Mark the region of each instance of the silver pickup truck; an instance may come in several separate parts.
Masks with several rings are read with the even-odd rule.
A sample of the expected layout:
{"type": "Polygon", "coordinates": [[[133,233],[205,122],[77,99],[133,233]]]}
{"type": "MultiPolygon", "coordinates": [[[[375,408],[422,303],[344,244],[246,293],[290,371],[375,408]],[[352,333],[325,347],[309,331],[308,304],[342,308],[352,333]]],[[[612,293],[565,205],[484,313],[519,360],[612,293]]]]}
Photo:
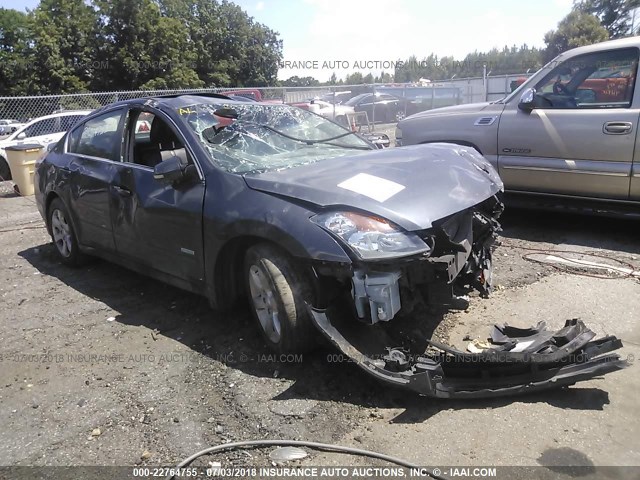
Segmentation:
{"type": "Polygon", "coordinates": [[[510,95],[499,101],[441,108],[416,114],[399,121],[395,139],[399,146],[424,143],[447,142],[473,147],[485,156],[497,169],[508,193],[518,193],[515,198],[526,198],[556,204],[575,201],[596,200],[598,205],[604,202],[615,211],[637,212],[640,199],[640,144],[637,140],[640,111],[640,86],[636,81],[640,47],[640,36],[577,48],[561,54],[526,81],[510,95]]]}

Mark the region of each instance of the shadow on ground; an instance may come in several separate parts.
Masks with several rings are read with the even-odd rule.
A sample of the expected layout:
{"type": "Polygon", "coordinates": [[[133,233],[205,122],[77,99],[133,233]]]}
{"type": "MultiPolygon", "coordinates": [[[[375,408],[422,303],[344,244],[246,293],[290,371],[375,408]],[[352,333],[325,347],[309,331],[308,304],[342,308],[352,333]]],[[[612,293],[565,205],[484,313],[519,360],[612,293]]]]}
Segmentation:
{"type": "MultiPolygon", "coordinates": [[[[180,342],[192,349],[254,377],[272,377],[277,375],[294,381],[293,385],[275,399],[311,399],[343,402],[366,407],[397,408],[405,410],[392,421],[396,423],[420,423],[441,411],[451,409],[486,409],[499,408],[514,402],[529,403],[543,402],[562,409],[601,410],[609,402],[608,393],[596,388],[571,388],[519,397],[485,400],[451,401],[422,398],[413,393],[387,387],[370,378],[353,364],[333,361],[336,352],[327,346],[322,346],[315,352],[292,360],[273,355],[262,341],[247,311],[240,309],[226,314],[216,314],[210,308],[206,299],[142,276],[115,265],[97,260],[82,268],[72,269],[58,263],[52,243],[18,252],[21,256],[42,273],[56,278],[86,296],[94,298],[120,313],[115,319],[123,324],[148,327],[150,335],[163,335],[180,342]]],[[[581,245],[626,245],[629,252],[638,252],[640,247],[632,244],[631,224],[620,221],[523,212],[510,213],[504,220],[506,237],[565,243],[569,238],[581,245]]]]}
{"type": "Polygon", "coordinates": [[[571,246],[611,250],[636,254],[640,254],[640,242],[638,242],[640,229],[640,220],[611,218],[558,212],[549,212],[524,209],[507,209],[500,220],[503,227],[501,235],[505,238],[536,242],[545,242],[570,248],[571,246]]]}

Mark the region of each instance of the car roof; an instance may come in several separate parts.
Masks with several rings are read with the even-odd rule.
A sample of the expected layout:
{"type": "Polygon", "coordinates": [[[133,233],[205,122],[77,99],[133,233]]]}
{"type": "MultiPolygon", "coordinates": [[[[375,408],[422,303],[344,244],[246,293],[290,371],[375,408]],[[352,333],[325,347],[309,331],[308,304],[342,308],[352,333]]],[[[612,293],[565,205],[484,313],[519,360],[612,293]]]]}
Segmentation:
{"type": "Polygon", "coordinates": [[[621,48],[632,47],[640,48],[640,37],[638,36],[612,40],[576,48],[562,53],[556,57],[555,61],[563,60],[578,55],[621,48]]]}
{"type": "MultiPolygon", "coordinates": [[[[186,107],[190,105],[228,103],[239,105],[245,105],[248,103],[243,100],[236,100],[225,95],[212,93],[202,94],[185,94],[159,95],[151,97],[144,97],[134,98],[127,100],[123,100],[119,102],[112,103],[94,111],[96,113],[109,109],[130,105],[135,105],[144,104],[150,101],[156,104],[155,106],[160,105],[173,109],[182,107],[186,107]]],[[[258,104],[263,102],[251,102],[258,104]]]]}
{"type": "Polygon", "coordinates": [[[197,104],[205,104],[209,103],[213,104],[218,103],[225,103],[246,104],[247,102],[234,99],[225,95],[213,94],[202,95],[194,94],[184,94],[182,95],[176,95],[153,97],[153,99],[170,106],[177,108],[197,104]]]}
{"type": "MultiPolygon", "coordinates": [[[[248,102],[241,100],[237,100],[222,94],[171,94],[173,95],[146,97],[142,97],[133,99],[125,100],[108,105],[94,112],[97,113],[109,109],[125,106],[145,104],[150,101],[163,106],[170,109],[176,109],[193,105],[202,104],[218,104],[222,103],[227,104],[243,105],[247,106],[248,102]]],[[[273,105],[266,100],[261,102],[252,102],[249,104],[258,105],[273,105]]],[[[280,105],[287,105],[285,104],[277,104],[280,105]]]]}

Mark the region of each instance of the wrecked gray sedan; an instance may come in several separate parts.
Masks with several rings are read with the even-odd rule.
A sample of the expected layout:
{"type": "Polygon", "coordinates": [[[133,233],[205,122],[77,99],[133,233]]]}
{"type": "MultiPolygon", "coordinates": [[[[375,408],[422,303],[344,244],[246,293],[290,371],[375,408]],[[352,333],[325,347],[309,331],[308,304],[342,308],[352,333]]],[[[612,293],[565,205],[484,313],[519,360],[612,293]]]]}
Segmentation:
{"type": "Polygon", "coordinates": [[[449,397],[515,391],[533,383],[546,387],[559,378],[566,384],[622,366],[613,356],[595,365],[590,358],[617,347],[615,338],[595,348],[586,341],[573,341],[571,352],[560,342],[544,347],[552,354],[502,351],[490,358],[468,357],[442,347],[440,356],[425,356],[416,346],[417,327],[426,308],[467,306],[466,292],[473,287],[485,295],[492,291],[491,254],[502,206],[497,196],[504,187],[492,166],[473,149],[441,143],[381,151],[358,135],[318,115],[290,106],[237,102],[222,96],[180,96],[122,101],[94,112],[67,134],[37,167],[35,182],[37,203],[62,262],[76,266],[87,255],[96,255],[209,298],[214,309],[227,309],[245,297],[268,346],[280,352],[313,348],[319,330],[360,366],[386,381],[429,395],[449,397]],[[361,345],[361,340],[380,338],[379,332],[386,332],[385,341],[361,345]],[[142,121],[151,125],[150,131],[136,127],[142,121]]]}

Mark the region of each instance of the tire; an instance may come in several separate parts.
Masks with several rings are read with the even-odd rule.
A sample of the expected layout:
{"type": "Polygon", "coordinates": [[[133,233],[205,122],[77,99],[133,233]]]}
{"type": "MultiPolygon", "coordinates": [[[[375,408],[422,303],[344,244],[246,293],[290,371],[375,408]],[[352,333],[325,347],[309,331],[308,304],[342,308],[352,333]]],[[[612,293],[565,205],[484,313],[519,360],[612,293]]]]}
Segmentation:
{"type": "Polygon", "coordinates": [[[309,280],[303,271],[294,265],[292,258],[280,249],[267,243],[252,246],[245,255],[244,269],[245,285],[251,312],[268,346],[275,351],[281,353],[297,353],[308,352],[314,348],[317,333],[304,302],[312,300],[312,288],[309,280]]]}
{"type": "Polygon", "coordinates": [[[5,181],[10,180],[13,178],[12,177],[9,165],[5,158],[1,157],[0,158],[0,176],[2,180],[0,181],[5,181]]]}
{"type": "Polygon", "coordinates": [[[70,217],[66,208],[60,198],[55,198],[50,205],[48,213],[48,225],[55,248],[57,254],[62,263],[69,266],[78,266],[84,263],[86,257],[80,252],[75,231],[69,219],[70,217]]]}

